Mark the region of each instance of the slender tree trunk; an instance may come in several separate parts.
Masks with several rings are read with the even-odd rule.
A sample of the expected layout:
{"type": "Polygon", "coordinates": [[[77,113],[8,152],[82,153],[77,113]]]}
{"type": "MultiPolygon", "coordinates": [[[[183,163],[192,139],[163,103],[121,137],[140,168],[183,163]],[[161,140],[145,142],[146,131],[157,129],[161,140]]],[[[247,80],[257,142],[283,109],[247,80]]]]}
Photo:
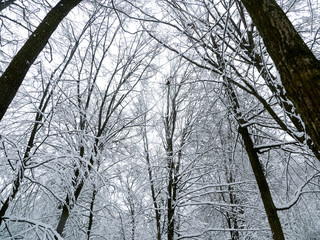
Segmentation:
{"type": "Polygon", "coordinates": [[[6,111],[14,97],[20,86],[23,80],[29,69],[37,57],[43,49],[47,43],[52,34],[64,18],[73,8],[79,4],[83,0],[61,0],[47,15],[40,24],[37,28],[32,34],[24,45],[12,60],[7,68],[3,74],[0,78],[0,122],[3,117],[6,111]]]}
{"type": "Polygon", "coordinates": [[[131,240],[135,240],[135,231],[136,227],[135,214],[135,207],[133,203],[130,204],[130,209],[131,225],[131,240]]]}
{"type": "MultiPolygon", "coordinates": [[[[75,173],[76,181],[75,179],[75,184],[79,183],[77,184],[79,185],[74,185],[76,186],[74,192],[74,198],[75,199],[71,200],[68,194],[66,197],[66,198],[65,202],[63,206],[62,212],[59,219],[58,225],[56,231],[62,236],[63,236],[63,232],[67,221],[70,215],[70,209],[71,211],[78,198],[83,188],[85,179],[79,179],[78,175],[80,174],[75,173]]],[[[78,170],[74,171],[77,172],[78,170]]]]}
{"type": "Polygon", "coordinates": [[[21,183],[24,177],[25,166],[24,166],[26,163],[30,158],[31,151],[34,145],[35,139],[36,139],[36,135],[41,127],[44,116],[43,114],[47,108],[49,101],[51,98],[53,91],[53,89],[49,92],[51,86],[51,82],[49,82],[46,87],[41,99],[38,109],[40,109],[40,111],[36,113],[35,119],[34,120],[34,124],[31,131],[24,154],[22,162],[20,166],[18,166],[17,174],[16,178],[13,183],[13,186],[12,191],[2,205],[0,211],[0,226],[1,226],[3,219],[4,216],[9,207],[10,202],[14,200],[18,192],[21,185],[21,183]]]}
{"type": "Polygon", "coordinates": [[[167,158],[168,164],[168,172],[169,170],[168,179],[168,184],[167,188],[168,196],[167,208],[168,216],[167,215],[168,225],[167,229],[168,233],[168,240],[173,240],[174,238],[175,219],[174,218],[175,210],[174,201],[175,203],[174,194],[174,168],[172,147],[172,139],[167,139],[167,142],[169,142],[167,154],[168,154],[167,158]]]}
{"type": "MultiPolygon", "coordinates": [[[[238,131],[242,137],[245,147],[247,153],[250,161],[251,166],[255,176],[260,193],[264,206],[268,219],[269,224],[273,235],[273,240],[285,240],[282,228],[277,212],[277,210],[274,204],[270,190],[259,159],[257,152],[255,148],[247,127],[245,126],[247,122],[242,118],[241,114],[240,105],[236,94],[232,84],[232,79],[228,78],[227,76],[223,76],[224,83],[225,89],[227,93],[234,113],[239,125],[238,131]]],[[[220,71],[223,72],[225,66],[223,57],[217,52],[216,53],[217,61],[219,65],[220,71]]],[[[212,43],[216,49],[218,47],[214,38],[212,38],[212,43]]]]}
{"type": "Polygon", "coordinates": [[[285,240],[281,224],[278,216],[276,207],[275,207],[269,187],[267,182],[257,153],[254,147],[252,140],[248,131],[247,127],[243,127],[239,126],[238,130],[241,135],[252,167],[257,183],[260,193],[264,206],[273,236],[273,240],[285,240]]]}
{"type": "MultiPolygon", "coordinates": [[[[229,160],[224,162],[225,174],[225,178],[227,183],[231,183],[228,186],[228,194],[226,194],[228,198],[225,197],[225,193],[222,192],[221,195],[222,199],[226,202],[228,202],[232,205],[240,204],[237,195],[234,190],[232,183],[236,182],[235,181],[234,176],[234,169],[233,167],[235,164],[233,156],[232,149],[230,141],[232,138],[231,129],[231,125],[229,130],[228,128],[226,136],[220,129],[218,133],[220,136],[220,140],[222,148],[225,149],[224,157],[229,160]]],[[[241,216],[243,213],[242,207],[232,206],[230,212],[226,212],[226,215],[225,215],[229,229],[231,229],[230,234],[231,240],[240,240],[240,234],[238,230],[239,226],[238,222],[242,223],[241,222],[241,216]]],[[[221,192],[224,189],[221,187],[221,192]]]]}
{"type": "MultiPolygon", "coordinates": [[[[232,240],[239,240],[240,238],[239,232],[237,229],[239,228],[238,223],[238,207],[232,207],[231,209],[231,213],[229,217],[231,225],[229,227],[235,229],[230,232],[232,240]]],[[[230,202],[233,206],[234,205],[238,204],[237,198],[235,194],[234,195],[234,190],[232,185],[228,185],[228,189],[230,202]]],[[[234,181],[232,172],[231,171],[227,174],[229,175],[227,178],[227,183],[233,183],[234,181]]],[[[232,162],[231,158],[229,158],[229,159],[229,163],[231,166],[232,162]]]]}
{"type": "Polygon", "coordinates": [[[161,240],[161,215],[158,204],[156,196],[156,194],[153,177],[151,165],[150,161],[150,157],[148,147],[148,140],[146,134],[146,132],[144,132],[144,139],[145,143],[144,144],[145,146],[146,158],[148,169],[148,174],[150,185],[153,204],[155,211],[156,224],[157,234],[157,240],[161,240]]]}
{"type": "Polygon", "coordinates": [[[168,85],[167,94],[166,111],[165,122],[164,129],[165,127],[166,147],[167,161],[168,175],[168,179],[167,192],[168,196],[167,207],[167,238],[169,240],[174,240],[175,224],[175,213],[176,191],[177,191],[175,178],[176,172],[176,168],[174,160],[173,152],[174,148],[173,143],[173,136],[175,131],[177,110],[176,107],[175,97],[172,99],[170,99],[170,87],[171,89],[170,82],[168,85]]]}
{"type": "Polygon", "coordinates": [[[94,208],[95,198],[97,193],[96,188],[95,186],[92,194],[92,197],[90,205],[90,209],[89,220],[87,234],[87,240],[90,240],[91,233],[93,224],[93,220],[94,214],[93,215],[94,208]]]}
{"type": "Polygon", "coordinates": [[[267,216],[268,220],[273,236],[273,240],[285,240],[279,217],[278,218],[277,210],[274,204],[272,196],[262,167],[258,156],[257,151],[254,147],[254,145],[247,127],[245,126],[246,122],[239,115],[239,103],[237,97],[231,84],[229,80],[225,76],[225,87],[232,105],[233,110],[236,115],[236,118],[239,124],[238,131],[242,137],[243,141],[253,172],[255,176],[261,197],[267,216]]]}
{"type": "Polygon", "coordinates": [[[157,201],[156,197],[154,184],[152,176],[152,172],[151,167],[149,161],[148,164],[148,172],[150,184],[151,191],[152,197],[153,205],[155,209],[156,226],[157,230],[157,240],[161,240],[161,215],[157,201]]]}
{"type": "Polygon", "coordinates": [[[295,107],[305,123],[307,132],[319,150],[320,148],[320,72],[320,63],[295,29],[286,15],[275,0],[240,0],[246,8],[263,39],[266,47],[280,74],[282,83],[286,91],[288,98],[293,102],[295,107]]]}
{"type": "Polygon", "coordinates": [[[9,203],[16,197],[16,193],[17,194],[20,187],[21,182],[24,177],[24,166],[19,166],[18,173],[18,174],[13,184],[13,188],[12,191],[3,204],[0,210],[0,226],[1,226],[3,219],[4,216],[6,212],[9,207],[9,203]]]}

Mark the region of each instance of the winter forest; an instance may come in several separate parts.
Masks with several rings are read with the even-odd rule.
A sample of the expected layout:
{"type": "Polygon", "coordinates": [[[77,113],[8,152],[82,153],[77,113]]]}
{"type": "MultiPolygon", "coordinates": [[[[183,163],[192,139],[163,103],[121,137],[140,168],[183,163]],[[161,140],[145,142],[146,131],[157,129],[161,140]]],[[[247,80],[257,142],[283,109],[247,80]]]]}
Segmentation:
{"type": "Polygon", "coordinates": [[[0,239],[57,240],[281,240],[320,240],[320,61],[320,2],[316,0],[32,0],[0,0],[0,239]]]}

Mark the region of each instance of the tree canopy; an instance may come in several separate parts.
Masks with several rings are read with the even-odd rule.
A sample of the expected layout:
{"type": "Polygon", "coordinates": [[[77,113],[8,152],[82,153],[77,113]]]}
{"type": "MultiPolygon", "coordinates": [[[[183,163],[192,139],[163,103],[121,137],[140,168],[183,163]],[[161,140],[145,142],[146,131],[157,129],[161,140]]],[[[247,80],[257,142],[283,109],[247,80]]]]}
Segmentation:
{"type": "Polygon", "coordinates": [[[303,1],[247,0],[154,1],[100,0],[89,1],[73,0],[0,1],[0,193],[0,239],[140,239],[174,240],[191,239],[267,239],[316,239],[320,233],[319,179],[320,175],[320,85],[320,37],[320,3],[316,0],[303,1]]]}

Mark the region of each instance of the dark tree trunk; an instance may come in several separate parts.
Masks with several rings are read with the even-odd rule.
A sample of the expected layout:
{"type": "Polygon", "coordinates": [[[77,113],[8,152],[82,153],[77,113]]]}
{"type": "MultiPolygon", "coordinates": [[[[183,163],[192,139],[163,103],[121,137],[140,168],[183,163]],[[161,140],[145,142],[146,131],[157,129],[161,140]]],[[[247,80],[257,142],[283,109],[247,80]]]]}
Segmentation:
{"type": "Polygon", "coordinates": [[[176,164],[174,160],[174,152],[173,137],[175,130],[177,113],[176,96],[170,99],[170,84],[169,82],[167,91],[167,95],[165,123],[164,128],[165,128],[166,146],[168,177],[167,194],[168,192],[167,211],[167,240],[174,240],[175,227],[175,216],[176,206],[175,206],[177,194],[177,184],[176,180],[177,168],[176,164]]]}
{"type": "Polygon", "coordinates": [[[95,199],[97,192],[96,188],[95,186],[92,194],[92,197],[90,205],[90,209],[89,220],[87,234],[87,240],[90,240],[91,233],[93,224],[93,220],[94,214],[93,215],[94,207],[95,199]]]}
{"type": "MultiPolygon", "coordinates": [[[[232,84],[232,79],[228,78],[227,76],[223,76],[224,84],[225,89],[227,93],[231,104],[232,110],[239,125],[238,131],[242,137],[245,147],[247,153],[250,161],[251,166],[255,176],[259,190],[264,206],[268,219],[269,224],[273,235],[273,240],[285,240],[281,224],[278,216],[276,207],[275,207],[269,187],[265,176],[256,150],[247,127],[247,122],[242,118],[242,114],[240,109],[240,105],[235,91],[232,84]]],[[[216,53],[217,60],[219,67],[219,69],[222,73],[225,67],[225,66],[223,57],[217,52],[216,53]]],[[[218,48],[218,46],[212,37],[212,42],[215,48],[218,48]]]]}
{"type": "Polygon", "coordinates": [[[75,171],[75,175],[74,186],[75,187],[73,196],[75,197],[72,200],[67,194],[65,202],[63,206],[62,212],[59,219],[58,225],[56,231],[62,236],[63,236],[63,232],[65,228],[66,223],[70,215],[70,210],[72,210],[74,206],[74,205],[77,201],[83,188],[85,179],[81,178],[80,180],[79,174],[79,170],[78,169],[75,171]]]}
{"type": "Polygon", "coordinates": [[[18,170],[18,173],[15,180],[13,184],[13,188],[12,191],[3,204],[0,210],[0,226],[1,226],[3,219],[4,216],[6,212],[9,207],[9,203],[16,197],[16,193],[17,194],[20,187],[20,185],[24,176],[24,166],[20,166],[18,170]]]}
{"type": "Polygon", "coordinates": [[[0,12],[6,8],[10,5],[16,1],[14,0],[1,0],[0,3],[0,12]]]}
{"type": "Polygon", "coordinates": [[[305,123],[307,132],[319,150],[320,148],[320,69],[320,63],[304,42],[287,17],[275,0],[240,0],[246,8],[263,39],[266,47],[280,74],[282,83],[286,91],[288,98],[293,102],[295,107],[305,123]]]}
{"type": "MultiPolygon", "coordinates": [[[[151,191],[154,209],[155,209],[155,213],[157,233],[157,240],[161,240],[161,213],[159,209],[159,206],[157,201],[156,192],[154,184],[153,176],[152,171],[150,160],[149,152],[148,147],[146,149],[145,147],[147,166],[148,164],[148,173],[151,191]]],[[[146,144],[144,145],[147,145],[147,139],[145,135],[146,144]]]]}
{"type": "Polygon", "coordinates": [[[264,206],[267,216],[268,220],[273,236],[273,240],[285,240],[284,236],[280,221],[278,216],[276,207],[275,207],[269,187],[267,182],[258,156],[249,133],[247,127],[243,127],[239,126],[238,130],[241,135],[252,167],[257,183],[260,193],[264,206]]]}
{"type": "Polygon", "coordinates": [[[47,108],[49,101],[51,98],[53,90],[49,92],[51,85],[50,81],[46,87],[39,105],[38,108],[40,111],[36,113],[36,114],[33,127],[30,136],[28,140],[27,146],[23,157],[22,164],[18,167],[16,179],[14,180],[13,185],[12,191],[4,202],[0,210],[0,226],[1,226],[3,219],[4,216],[9,207],[10,202],[14,200],[18,192],[21,185],[21,183],[24,177],[25,165],[30,159],[31,151],[34,145],[36,135],[41,127],[42,127],[42,121],[44,117],[43,113],[44,113],[47,108]]]}
{"type": "Polygon", "coordinates": [[[69,217],[69,196],[66,197],[66,202],[63,206],[61,215],[60,216],[59,222],[56,230],[58,234],[59,233],[62,237],[63,235],[63,233],[66,222],[69,217]]]}
{"type": "Polygon", "coordinates": [[[40,24],[37,28],[32,34],[24,45],[12,60],[7,68],[3,74],[0,78],[0,122],[3,117],[6,111],[14,97],[20,86],[23,80],[29,69],[48,41],[52,34],[64,18],[75,6],[79,4],[83,0],[61,0],[47,15],[40,24]]]}
{"type": "Polygon", "coordinates": [[[168,169],[169,172],[168,177],[168,187],[167,185],[168,197],[167,207],[168,215],[167,217],[168,221],[168,228],[167,226],[168,234],[168,240],[172,240],[174,239],[175,221],[175,205],[174,207],[175,201],[175,191],[176,191],[175,187],[174,176],[173,147],[172,138],[166,140],[168,145],[167,147],[168,169]]]}
{"type": "Polygon", "coordinates": [[[225,87],[232,105],[232,108],[236,116],[236,118],[239,124],[238,132],[239,132],[243,140],[244,145],[257,183],[261,197],[267,216],[274,240],[285,240],[280,220],[278,216],[276,207],[275,207],[268,183],[264,174],[263,168],[262,168],[257,151],[254,147],[254,145],[247,127],[242,125],[247,125],[244,119],[241,118],[241,112],[239,116],[239,103],[233,87],[228,79],[225,76],[225,87]]]}

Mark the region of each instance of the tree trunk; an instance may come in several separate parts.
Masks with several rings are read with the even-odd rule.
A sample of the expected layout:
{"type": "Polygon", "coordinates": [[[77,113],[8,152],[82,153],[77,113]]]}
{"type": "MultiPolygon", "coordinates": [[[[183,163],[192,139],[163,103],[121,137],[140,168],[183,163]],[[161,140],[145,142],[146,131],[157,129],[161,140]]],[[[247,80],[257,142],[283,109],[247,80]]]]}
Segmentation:
{"type": "Polygon", "coordinates": [[[280,220],[278,216],[276,207],[275,207],[268,183],[267,181],[256,150],[247,127],[242,125],[246,125],[245,119],[242,119],[238,100],[235,92],[230,82],[227,77],[224,77],[224,81],[226,90],[228,94],[234,113],[239,124],[238,132],[239,132],[243,140],[244,145],[253,171],[255,176],[261,197],[267,216],[268,220],[273,236],[273,240],[285,240],[280,220]]]}
{"type": "Polygon", "coordinates": [[[168,172],[169,170],[168,177],[168,184],[167,188],[168,194],[167,210],[168,214],[167,218],[168,222],[168,228],[167,226],[168,234],[168,240],[172,240],[174,239],[175,221],[175,208],[174,203],[175,205],[175,193],[174,172],[173,147],[172,138],[168,139],[167,140],[168,146],[167,151],[168,157],[167,155],[168,161],[168,172]]]}
{"type": "Polygon", "coordinates": [[[12,191],[2,205],[0,211],[0,226],[1,226],[3,219],[4,216],[9,207],[10,202],[14,200],[18,192],[21,185],[21,183],[24,178],[25,165],[28,160],[30,160],[31,151],[34,145],[36,137],[36,135],[41,127],[44,116],[43,114],[47,108],[49,101],[50,100],[52,95],[53,89],[49,92],[50,87],[52,83],[49,82],[46,87],[38,107],[39,111],[36,114],[33,127],[31,132],[23,158],[22,163],[19,167],[18,165],[17,175],[13,183],[13,186],[12,191]]]}
{"type": "Polygon", "coordinates": [[[93,223],[94,212],[93,214],[94,208],[95,199],[97,192],[95,185],[94,187],[94,191],[93,189],[92,197],[90,205],[90,209],[89,220],[87,232],[87,240],[91,240],[90,239],[91,234],[93,223]]]}
{"type": "Polygon", "coordinates": [[[167,156],[168,179],[167,192],[168,196],[167,205],[167,237],[168,240],[174,240],[175,226],[175,212],[176,194],[177,188],[175,179],[176,173],[176,168],[174,160],[174,156],[173,149],[174,151],[173,138],[174,134],[176,125],[176,120],[177,112],[175,99],[176,95],[171,101],[170,96],[170,82],[168,85],[167,92],[166,113],[164,126],[165,130],[166,144],[165,148],[167,156]]]}
{"type": "Polygon", "coordinates": [[[246,8],[263,39],[266,47],[280,74],[282,83],[286,91],[288,98],[293,102],[295,107],[306,125],[306,130],[318,149],[320,149],[320,70],[320,63],[304,42],[287,17],[275,0],[241,0],[246,8]]]}
{"type": "MultiPolygon", "coordinates": [[[[255,176],[259,190],[264,206],[268,219],[269,224],[273,235],[273,240],[285,240],[281,224],[278,216],[276,207],[275,207],[269,187],[266,179],[256,150],[248,130],[247,123],[242,117],[240,106],[237,96],[232,84],[232,79],[226,76],[223,76],[224,84],[225,89],[229,98],[232,108],[232,110],[239,125],[238,131],[242,137],[245,147],[247,153],[250,161],[251,166],[255,176]]],[[[216,55],[219,66],[221,72],[223,72],[225,67],[224,60],[221,54],[216,51],[216,55]]],[[[218,46],[212,37],[212,44],[217,48],[218,46]]]]}
{"type": "Polygon", "coordinates": [[[79,4],[83,0],[61,0],[47,15],[43,20],[24,45],[19,51],[13,59],[3,74],[0,78],[0,122],[3,117],[7,109],[17,92],[23,80],[29,69],[37,57],[43,49],[47,43],[52,34],[64,18],[75,6],[79,4]]]}
{"type": "Polygon", "coordinates": [[[260,193],[264,206],[267,216],[268,220],[273,236],[273,240],[285,240],[284,236],[279,218],[277,212],[277,210],[274,204],[270,190],[267,182],[261,165],[256,151],[249,133],[247,127],[243,127],[239,126],[238,130],[242,137],[245,147],[247,153],[254,173],[260,193]]]}
{"type": "Polygon", "coordinates": [[[145,132],[144,134],[145,148],[146,158],[148,169],[149,183],[150,181],[151,194],[154,208],[155,214],[156,225],[157,231],[157,240],[161,240],[161,212],[160,212],[157,200],[155,187],[153,177],[151,165],[150,160],[148,145],[148,140],[145,132]]]}
{"type": "MultiPolygon", "coordinates": [[[[66,200],[63,206],[62,212],[59,219],[58,225],[56,231],[62,236],[63,236],[63,232],[67,221],[70,215],[70,210],[72,210],[83,188],[85,179],[82,178],[79,180],[79,174],[77,173],[75,173],[75,179],[76,177],[75,184],[76,184],[80,181],[78,185],[75,185],[74,196],[74,200],[70,199],[69,195],[66,196],[66,200]]],[[[78,170],[74,171],[77,172],[77,171],[78,170]]]]}
{"type": "Polygon", "coordinates": [[[6,8],[10,5],[16,1],[14,0],[2,0],[0,3],[0,12],[6,8]]]}
{"type": "Polygon", "coordinates": [[[61,236],[63,236],[63,233],[66,222],[69,217],[69,196],[66,197],[66,202],[63,206],[62,212],[60,216],[59,222],[56,230],[60,235],[61,236]]]}

